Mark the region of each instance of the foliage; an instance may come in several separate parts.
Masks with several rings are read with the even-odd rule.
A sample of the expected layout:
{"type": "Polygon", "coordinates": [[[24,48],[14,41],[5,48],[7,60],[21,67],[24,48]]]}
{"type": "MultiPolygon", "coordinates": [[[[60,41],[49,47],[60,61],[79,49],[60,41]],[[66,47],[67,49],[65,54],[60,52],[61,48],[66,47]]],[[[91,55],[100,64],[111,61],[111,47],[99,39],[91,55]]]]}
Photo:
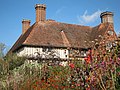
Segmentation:
{"type": "Polygon", "coordinates": [[[2,59],[0,59],[0,77],[4,77],[6,75],[10,73],[8,72],[12,72],[10,71],[22,65],[23,63],[24,65],[25,59],[26,61],[25,57],[19,57],[15,54],[9,54],[2,59]]]}
{"type": "Polygon", "coordinates": [[[0,69],[3,70],[3,65],[4,67],[4,71],[7,67],[9,71],[10,70],[8,75],[6,74],[4,79],[2,76],[1,80],[2,86],[0,83],[0,87],[2,87],[2,89],[8,89],[13,90],[11,89],[20,90],[18,89],[23,90],[119,90],[120,88],[120,61],[119,52],[120,46],[118,45],[114,47],[109,48],[111,49],[110,50],[106,50],[106,47],[96,48],[92,51],[94,53],[89,53],[87,57],[89,57],[84,60],[85,61],[77,59],[66,61],[62,64],[56,62],[61,62],[59,61],[54,62],[56,61],[48,62],[52,60],[50,60],[42,62],[42,59],[38,64],[37,62],[33,60],[32,62],[20,57],[18,57],[14,54],[9,55],[4,58],[4,60],[0,60],[1,64],[2,62],[0,69]],[[24,60],[26,60],[25,64],[24,61],[24,60]]]}
{"type": "Polygon", "coordinates": [[[6,45],[2,43],[0,43],[0,57],[1,59],[4,55],[4,50],[6,47],[6,45]]]}
{"type": "MultiPolygon", "coordinates": [[[[103,68],[101,68],[102,62],[97,65],[94,66],[96,67],[91,67],[91,65],[84,65],[79,61],[76,60],[68,63],[67,66],[55,65],[49,66],[49,63],[39,63],[41,64],[35,63],[28,63],[26,62],[25,64],[18,68],[13,70],[13,72],[9,75],[12,76],[10,80],[16,80],[13,82],[11,81],[9,84],[9,89],[11,84],[12,85],[11,88],[18,88],[24,90],[31,90],[29,89],[38,90],[59,90],[57,89],[64,90],[62,89],[69,90],[85,90],[83,89],[89,90],[89,88],[93,88],[98,90],[114,90],[110,88],[113,86],[112,76],[114,75],[114,70],[112,74],[111,71],[109,71],[114,69],[110,69],[109,66],[111,67],[110,63],[107,68],[109,68],[108,70],[104,69],[107,67],[103,68]],[[103,88],[104,85],[104,89],[103,88]]],[[[115,84],[116,84],[116,89],[119,88],[119,74],[117,73],[117,76],[116,75],[117,80],[115,84]]],[[[119,68],[117,68],[117,71],[118,73],[119,72],[119,68]]]]}
{"type": "Polygon", "coordinates": [[[24,65],[25,59],[26,61],[25,57],[19,57],[15,54],[10,54],[6,55],[4,59],[9,65],[9,70],[13,70],[13,69],[18,67],[22,65],[23,63],[24,65]]]}

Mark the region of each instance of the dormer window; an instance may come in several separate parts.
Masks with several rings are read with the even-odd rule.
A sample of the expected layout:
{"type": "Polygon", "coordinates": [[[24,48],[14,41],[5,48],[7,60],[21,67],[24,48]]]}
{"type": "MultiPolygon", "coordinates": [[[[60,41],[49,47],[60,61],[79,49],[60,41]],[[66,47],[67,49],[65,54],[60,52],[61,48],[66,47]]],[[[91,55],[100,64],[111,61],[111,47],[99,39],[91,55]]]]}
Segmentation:
{"type": "Polygon", "coordinates": [[[109,30],[108,33],[108,35],[113,35],[113,31],[109,30]]]}

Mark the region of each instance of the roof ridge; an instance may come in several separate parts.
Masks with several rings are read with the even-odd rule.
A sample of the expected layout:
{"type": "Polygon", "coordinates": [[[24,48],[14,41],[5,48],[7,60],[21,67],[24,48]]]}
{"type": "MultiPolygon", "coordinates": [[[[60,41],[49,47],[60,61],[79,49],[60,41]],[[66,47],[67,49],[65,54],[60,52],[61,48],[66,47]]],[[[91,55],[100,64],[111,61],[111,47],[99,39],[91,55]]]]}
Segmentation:
{"type": "MultiPolygon", "coordinates": [[[[75,24],[64,22],[52,21],[49,23],[55,23],[68,25],[79,26],[83,27],[87,27],[92,28],[91,26],[86,26],[78,24],[75,24]]],[[[50,21],[45,21],[48,22],[50,21]]]]}

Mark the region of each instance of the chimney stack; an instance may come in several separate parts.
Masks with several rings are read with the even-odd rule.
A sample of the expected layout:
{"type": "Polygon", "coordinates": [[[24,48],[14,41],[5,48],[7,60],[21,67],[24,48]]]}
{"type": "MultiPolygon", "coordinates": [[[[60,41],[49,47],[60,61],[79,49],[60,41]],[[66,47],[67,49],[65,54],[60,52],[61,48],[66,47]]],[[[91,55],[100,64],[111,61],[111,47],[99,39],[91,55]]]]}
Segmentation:
{"type": "Polygon", "coordinates": [[[46,5],[44,4],[36,4],[35,8],[36,10],[36,22],[43,21],[47,20],[46,19],[46,5]]]}
{"type": "Polygon", "coordinates": [[[100,18],[101,16],[101,23],[112,23],[113,25],[113,13],[111,12],[106,11],[106,12],[101,13],[100,18]]]}
{"type": "Polygon", "coordinates": [[[22,22],[22,34],[24,34],[30,26],[30,20],[23,19],[22,22]]]}

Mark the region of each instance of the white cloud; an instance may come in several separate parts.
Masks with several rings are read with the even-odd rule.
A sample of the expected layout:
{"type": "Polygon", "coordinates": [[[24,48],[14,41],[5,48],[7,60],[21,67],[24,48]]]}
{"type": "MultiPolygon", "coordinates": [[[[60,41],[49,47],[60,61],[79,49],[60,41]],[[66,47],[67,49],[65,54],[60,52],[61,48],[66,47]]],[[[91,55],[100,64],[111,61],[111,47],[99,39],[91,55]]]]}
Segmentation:
{"type": "Polygon", "coordinates": [[[56,11],[56,14],[58,14],[62,12],[66,7],[62,6],[64,7],[62,7],[56,11]]]}
{"type": "Polygon", "coordinates": [[[100,10],[97,11],[90,15],[88,14],[87,9],[82,16],[77,16],[78,20],[80,24],[87,24],[93,22],[94,22],[99,18],[102,11],[100,10]]]}

